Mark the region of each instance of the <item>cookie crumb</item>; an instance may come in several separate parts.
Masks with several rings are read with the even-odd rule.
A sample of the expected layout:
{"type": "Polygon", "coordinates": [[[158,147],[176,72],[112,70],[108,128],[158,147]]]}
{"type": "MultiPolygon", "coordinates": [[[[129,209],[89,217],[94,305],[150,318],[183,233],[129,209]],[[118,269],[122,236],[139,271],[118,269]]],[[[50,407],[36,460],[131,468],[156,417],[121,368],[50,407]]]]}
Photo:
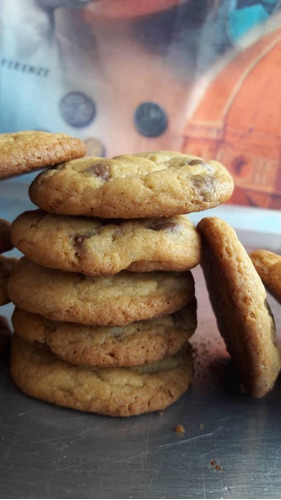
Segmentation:
{"type": "Polygon", "coordinates": [[[217,460],[212,459],[210,462],[211,467],[213,468],[215,472],[223,472],[223,468],[215,461],[217,460]]]}
{"type": "Polygon", "coordinates": [[[203,430],[205,426],[205,424],[203,423],[199,423],[198,427],[199,427],[200,430],[203,430]]]}
{"type": "Polygon", "coordinates": [[[159,416],[163,416],[164,414],[164,412],[162,411],[160,411],[158,412],[159,416]]]}
{"type": "Polygon", "coordinates": [[[183,426],[179,424],[179,425],[176,426],[175,431],[178,433],[182,434],[186,431],[185,430],[184,426],[183,426]]]}

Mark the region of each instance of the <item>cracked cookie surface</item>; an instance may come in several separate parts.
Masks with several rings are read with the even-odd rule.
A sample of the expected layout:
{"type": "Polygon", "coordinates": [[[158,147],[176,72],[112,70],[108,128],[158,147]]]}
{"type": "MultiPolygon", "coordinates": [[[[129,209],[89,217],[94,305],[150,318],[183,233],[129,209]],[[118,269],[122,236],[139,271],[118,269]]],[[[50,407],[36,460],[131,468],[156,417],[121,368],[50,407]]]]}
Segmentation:
{"type": "Polygon", "coordinates": [[[89,326],[72,323],[57,322],[46,319],[42,316],[33,314],[16,308],[13,315],[12,320],[15,332],[26,341],[47,347],[60,358],[71,363],[89,366],[111,367],[116,366],[134,366],[157,361],[175,354],[183,347],[196,328],[196,301],[192,300],[188,305],[172,315],[150,320],[135,323],[122,327],[107,327],[89,326]]]}
{"type": "Polygon", "coordinates": [[[96,216],[103,218],[141,218],[179,215],[211,208],[225,201],[231,196],[233,189],[233,179],[225,167],[215,160],[207,162],[196,156],[166,151],[117,156],[110,159],[89,157],[62,164],[58,168],[49,170],[39,175],[31,184],[29,192],[31,200],[39,207],[47,211],[60,214],[71,215],[96,216]]]}
{"type": "Polygon", "coordinates": [[[134,322],[174,312],[182,307],[194,297],[194,281],[190,271],[184,273],[168,272],[134,273],[123,271],[115,275],[90,277],[79,273],[69,273],[64,271],[49,269],[38,265],[23,257],[13,271],[8,282],[8,293],[15,305],[24,310],[42,315],[47,318],[60,321],[73,322],[84,324],[97,324],[103,326],[122,326],[134,322]]]}
{"type": "Polygon", "coordinates": [[[41,131],[23,131],[14,133],[0,134],[0,151],[1,155],[0,172],[0,178],[17,175],[37,169],[82,157],[86,154],[86,146],[80,139],[71,137],[65,134],[59,133],[55,134],[41,131]]]}
{"type": "Polygon", "coordinates": [[[266,299],[266,291],[245,249],[238,239],[234,229],[221,219],[214,217],[202,219],[197,226],[202,236],[202,244],[204,249],[201,263],[204,273],[212,306],[216,316],[219,330],[226,343],[227,348],[240,373],[243,384],[249,394],[255,397],[261,397],[271,390],[279,373],[281,365],[280,359],[280,352],[276,344],[274,319],[266,299]]]}
{"type": "Polygon", "coordinates": [[[196,266],[200,260],[201,250],[200,237],[196,229],[186,216],[176,216],[168,218],[118,221],[109,221],[51,214],[39,210],[22,213],[12,224],[12,242],[21,252],[31,260],[43,266],[74,272],[80,272],[88,275],[115,274],[124,269],[141,272],[157,270],[180,271],[188,270],[196,266]]]}
{"type": "Polygon", "coordinates": [[[189,387],[192,377],[192,360],[190,352],[187,350],[183,353],[157,363],[131,368],[91,368],[79,366],[75,366],[58,359],[54,354],[25,342],[14,334],[12,341],[11,368],[11,376],[16,385],[25,393],[31,396],[54,404],[68,407],[83,411],[112,416],[128,416],[165,409],[178,399],[189,387]]]}

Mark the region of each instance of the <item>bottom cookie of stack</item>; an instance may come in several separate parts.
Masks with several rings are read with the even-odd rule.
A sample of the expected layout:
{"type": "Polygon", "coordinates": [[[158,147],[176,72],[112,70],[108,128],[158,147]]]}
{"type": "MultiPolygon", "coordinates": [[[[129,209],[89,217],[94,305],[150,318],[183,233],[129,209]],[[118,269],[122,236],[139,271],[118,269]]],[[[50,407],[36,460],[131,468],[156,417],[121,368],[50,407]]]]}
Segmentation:
{"type": "Polygon", "coordinates": [[[11,363],[11,375],[16,385],[27,395],[58,405],[64,406],[87,412],[92,412],[112,416],[130,416],[165,409],[178,399],[188,388],[191,382],[193,372],[191,351],[188,347],[174,356],[155,363],[133,367],[119,368],[91,368],[80,365],[73,365],[59,359],[50,351],[31,344],[21,339],[18,335],[14,334],[12,342],[11,363]]]}

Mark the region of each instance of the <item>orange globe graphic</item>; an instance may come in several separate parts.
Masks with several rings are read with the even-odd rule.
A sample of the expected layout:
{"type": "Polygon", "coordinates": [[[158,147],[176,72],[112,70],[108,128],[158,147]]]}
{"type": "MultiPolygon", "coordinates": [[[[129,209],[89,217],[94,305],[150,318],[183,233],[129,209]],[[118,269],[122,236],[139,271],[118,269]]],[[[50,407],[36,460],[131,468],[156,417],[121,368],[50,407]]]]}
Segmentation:
{"type": "Polygon", "coordinates": [[[281,208],[281,95],[280,91],[281,71],[281,29],[279,28],[265,36],[235,57],[213,78],[199,103],[188,119],[184,131],[183,152],[190,152],[208,158],[215,158],[224,163],[234,178],[236,187],[230,203],[264,207],[281,208]]]}

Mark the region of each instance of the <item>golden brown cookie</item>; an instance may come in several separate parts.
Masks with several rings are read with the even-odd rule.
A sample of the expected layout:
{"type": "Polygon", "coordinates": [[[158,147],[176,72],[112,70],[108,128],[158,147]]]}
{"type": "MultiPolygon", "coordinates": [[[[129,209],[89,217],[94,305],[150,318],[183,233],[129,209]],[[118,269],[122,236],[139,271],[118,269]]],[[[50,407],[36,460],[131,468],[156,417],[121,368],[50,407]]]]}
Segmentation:
{"type": "Polygon", "coordinates": [[[21,131],[23,132],[0,134],[0,154],[1,158],[0,169],[0,178],[18,175],[32,170],[54,165],[77,158],[83,157],[86,153],[86,146],[80,139],[71,137],[65,134],[59,133],[55,134],[41,131],[21,131]]]}
{"type": "Polygon", "coordinates": [[[104,367],[121,366],[132,366],[155,362],[174,355],[183,347],[188,339],[194,332],[196,328],[196,301],[192,300],[189,304],[179,311],[171,315],[160,318],[134,323],[123,327],[108,327],[88,326],[71,323],[57,322],[46,319],[42,316],[33,314],[16,308],[14,312],[12,320],[15,332],[22,338],[29,342],[46,346],[60,358],[73,364],[104,367]]]}
{"type": "Polygon", "coordinates": [[[201,234],[204,249],[203,253],[202,264],[212,306],[216,315],[219,330],[226,343],[227,348],[237,367],[246,390],[254,397],[262,397],[271,390],[279,373],[281,364],[280,352],[276,345],[275,326],[271,311],[267,303],[265,289],[245,249],[239,241],[235,232],[226,222],[216,217],[202,219],[197,227],[201,234]]]}
{"type": "Polygon", "coordinates": [[[119,156],[109,159],[105,159],[94,157],[86,157],[82,159],[69,162],[42,173],[34,180],[30,187],[30,198],[37,206],[47,211],[60,214],[71,215],[96,216],[103,218],[142,218],[178,215],[212,208],[225,201],[231,196],[233,189],[233,179],[225,167],[218,162],[212,160],[207,163],[200,158],[195,156],[166,151],[119,156]]]}
{"type": "Polygon", "coordinates": [[[134,322],[174,312],[182,307],[194,297],[194,282],[190,271],[183,273],[156,272],[146,273],[129,273],[125,271],[112,276],[102,276],[90,277],[76,273],[71,273],[45,268],[23,258],[12,272],[8,284],[8,293],[15,305],[24,310],[42,315],[47,318],[60,321],[73,322],[84,324],[95,324],[103,326],[122,326],[134,322]]]}
{"type": "Polygon", "coordinates": [[[7,349],[10,343],[11,337],[11,331],[9,325],[9,324],[6,318],[2,316],[0,316],[0,355],[4,353],[7,349]]]}
{"type": "Polygon", "coordinates": [[[97,413],[112,416],[121,416],[125,417],[158,410],[162,410],[172,404],[187,390],[192,378],[192,359],[188,350],[183,353],[157,363],[131,368],[91,368],[79,366],[75,366],[60,360],[53,354],[28,343],[14,335],[12,342],[11,375],[16,385],[25,393],[31,396],[54,404],[68,407],[83,411],[97,413]]]}
{"type": "Polygon", "coordinates": [[[18,259],[11,257],[6,257],[2,255],[0,257],[0,305],[4,305],[10,302],[10,300],[7,289],[7,283],[11,272],[17,262],[18,259]]]}
{"type": "Polygon", "coordinates": [[[259,275],[265,286],[272,295],[281,303],[281,257],[275,253],[267,250],[254,250],[250,255],[253,263],[259,275]]]}
{"type": "Polygon", "coordinates": [[[31,260],[43,266],[74,272],[80,272],[88,275],[115,274],[125,269],[142,272],[156,270],[183,271],[191,269],[199,263],[201,250],[200,238],[196,229],[186,216],[177,216],[166,218],[119,221],[109,221],[51,214],[39,210],[22,213],[12,224],[12,240],[14,245],[31,260]]]}
{"type": "Polygon", "coordinates": [[[0,254],[9,250],[12,249],[12,245],[10,235],[10,226],[11,226],[10,222],[4,219],[0,218],[0,254]]]}

